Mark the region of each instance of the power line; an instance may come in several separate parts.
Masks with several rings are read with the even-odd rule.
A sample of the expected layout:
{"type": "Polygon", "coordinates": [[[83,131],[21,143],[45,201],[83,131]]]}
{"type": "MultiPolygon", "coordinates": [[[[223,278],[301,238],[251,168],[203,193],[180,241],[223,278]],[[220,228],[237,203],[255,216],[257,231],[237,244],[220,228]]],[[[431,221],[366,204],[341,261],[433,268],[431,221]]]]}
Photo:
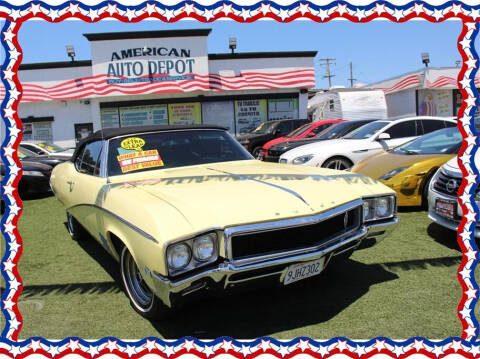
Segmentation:
{"type": "Polygon", "coordinates": [[[334,60],[335,61],[336,59],[334,58],[323,58],[319,59],[319,60],[324,63],[320,65],[326,65],[326,75],[322,76],[322,78],[328,78],[329,85],[329,89],[331,86],[331,78],[335,76],[336,75],[332,75],[330,69],[330,64],[332,61],[335,66],[334,60]]]}

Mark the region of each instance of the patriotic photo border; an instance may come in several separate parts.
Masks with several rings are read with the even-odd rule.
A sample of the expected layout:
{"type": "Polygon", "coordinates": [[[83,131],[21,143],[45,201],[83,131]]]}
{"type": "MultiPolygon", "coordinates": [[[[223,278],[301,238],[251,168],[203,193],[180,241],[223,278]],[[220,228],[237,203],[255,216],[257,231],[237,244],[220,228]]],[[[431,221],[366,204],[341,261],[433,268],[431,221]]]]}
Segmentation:
{"type": "Polygon", "coordinates": [[[6,241],[6,250],[0,266],[5,282],[5,290],[2,294],[0,306],[5,319],[5,326],[0,338],[0,355],[12,358],[22,358],[34,355],[50,358],[74,354],[93,359],[108,355],[124,358],[135,358],[146,355],[172,359],[186,354],[205,359],[227,354],[237,359],[252,358],[266,354],[273,358],[288,358],[299,355],[325,359],[333,355],[342,354],[354,359],[382,355],[394,358],[402,358],[418,354],[434,359],[439,359],[453,354],[468,358],[480,357],[479,325],[474,313],[474,308],[478,300],[478,287],[474,275],[478,251],[473,234],[478,218],[478,209],[474,200],[478,171],[473,162],[478,143],[473,116],[476,110],[478,95],[474,82],[478,64],[478,55],[474,48],[480,20],[480,5],[471,6],[457,1],[450,1],[440,5],[433,5],[423,1],[415,1],[400,5],[384,1],[373,2],[367,5],[354,5],[344,1],[333,1],[325,6],[307,0],[296,1],[287,6],[267,0],[248,5],[227,0],[205,5],[191,0],[181,1],[174,5],[166,5],[153,0],[130,6],[113,0],[90,5],[74,0],[55,5],[35,0],[18,7],[0,0],[0,18],[6,20],[0,36],[6,55],[0,74],[5,90],[0,112],[6,128],[6,135],[0,151],[0,156],[7,169],[2,184],[2,197],[7,207],[0,223],[0,229],[6,241]],[[440,22],[450,19],[462,20],[462,30],[457,44],[463,62],[457,81],[464,100],[458,114],[458,127],[464,139],[458,157],[459,165],[464,177],[459,192],[459,202],[464,214],[458,229],[458,241],[463,254],[457,276],[463,291],[458,308],[458,315],[463,327],[461,337],[453,337],[438,342],[417,336],[402,342],[380,337],[365,341],[355,341],[341,337],[320,341],[302,337],[285,342],[268,337],[247,341],[241,341],[225,337],[209,341],[187,337],[174,341],[148,337],[137,341],[124,341],[110,336],[93,342],[74,337],[52,342],[39,337],[17,341],[22,325],[22,318],[17,305],[23,283],[16,267],[22,251],[22,240],[17,226],[22,210],[22,204],[17,189],[22,171],[16,148],[22,139],[22,125],[17,112],[23,90],[16,74],[22,59],[22,51],[17,39],[22,22],[31,19],[41,19],[51,22],[59,22],[71,18],[76,18],[91,23],[109,18],[132,23],[148,18],[170,23],[183,19],[194,19],[204,23],[225,19],[248,23],[267,18],[286,23],[299,19],[307,19],[321,23],[340,18],[359,23],[368,22],[374,19],[384,19],[399,23],[414,19],[423,19],[432,22],[440,22]]]}

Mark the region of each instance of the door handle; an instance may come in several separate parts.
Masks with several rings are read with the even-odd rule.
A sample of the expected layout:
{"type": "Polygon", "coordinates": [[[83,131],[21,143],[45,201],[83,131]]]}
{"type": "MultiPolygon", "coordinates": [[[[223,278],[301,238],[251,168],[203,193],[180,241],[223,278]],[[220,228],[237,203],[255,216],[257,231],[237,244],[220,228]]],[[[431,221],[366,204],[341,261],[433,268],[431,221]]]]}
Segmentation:
{"type": "Polygon", "coordinates": [[[73,190],[73,186],[74,188],[75,182],[73,181],[67,181],[67,184],[69,184],[70,189],[69,189],[71,193],[73,190]]]}

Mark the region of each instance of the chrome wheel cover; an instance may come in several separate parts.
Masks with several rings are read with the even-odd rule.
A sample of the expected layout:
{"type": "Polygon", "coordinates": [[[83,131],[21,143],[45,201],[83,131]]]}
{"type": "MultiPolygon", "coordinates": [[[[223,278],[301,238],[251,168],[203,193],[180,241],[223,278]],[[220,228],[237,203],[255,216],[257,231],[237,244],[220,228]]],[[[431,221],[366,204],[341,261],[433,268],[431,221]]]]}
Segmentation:
{"type": "Polygon", "coordinates": [[[125,255],[123,271],[124,280],[131,298],[135,303],[135,304],[143,309],[148,309],[152,305],[153,301],[153,294],[144,281],[142,276],[132,256],[128,251],[125,255]]]}

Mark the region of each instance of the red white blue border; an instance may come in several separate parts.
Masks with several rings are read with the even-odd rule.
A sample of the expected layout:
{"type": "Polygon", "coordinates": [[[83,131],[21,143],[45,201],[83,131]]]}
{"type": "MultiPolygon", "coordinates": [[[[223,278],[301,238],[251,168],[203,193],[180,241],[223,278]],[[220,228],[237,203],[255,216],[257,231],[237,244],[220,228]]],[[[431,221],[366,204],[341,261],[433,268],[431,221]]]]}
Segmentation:
{"type": "Polygon", "coordinates": [[[6,241],[6,249],[0,268],[6,284],[0,303],[5,320],[5,327],[0,338],[0,355],[11,358],[21,358],[35,355],[50,358],[74,354],[91,359],[111,355],[122,358],[135,358],[148,354],[171,359],[188,354],[207,359],[226,354],[237,359],[258,357],[266,354],[270,357],[287,358],[303,355],[324,359],[334,355],[345,355],[353,359],[385,355],[392,358],[401,358],[421,354],[426,357],[438,359],[451,355],[472,358],[480,357],[479,326],[473,310],[478,299],[478,286],[474,277],[478,251],[473,232],[478,220],[478,210],[474,198],[479,173],[473,161],[478,144],[473,118],[479,98],[473,81],[478,67],[478,56],[473,45],[478,32],[480,17],[480,5],[469,5],[451,0],[440,5],[432,5],[421,0],[400,5],[379,1],[366,5],[354,5],[344,1],[335,1],[323,6],[310,1],[296,1],[287,6],[271,1],[264,1],[249,5],[228,1],[221,1],[208,5],[190,1],[179,2],[175,5],[166,5],[153,0],[130,6],[116,1],[105,1],[92,6],[73,0],[56,6],[36,0],[17,6],[0,0],[0,18],[6,19],[0,38],[6,54],[0,75],[6,94],[2,102],[0,112],[6,128],[6,136],[0,151],[0,156],[7,169],[2,184],[2,197],[6,204],[6,211],[0,223],[0,229],[6,241]],[[357,22],[366,22],[381,18],[396,22],[404,22],[414,18],[437,22],[453,19],[461,20],[463,25],[457,46],[464,62],[457,81],[464,100],[458,115],[458,126],[464,139],[458,159],[464,177],[458,198],[464,214],[458,230],[458,240],[463,252],[463,258],[458,271],[458,278],[464,292],[458,307],[458,313],[463,329],[460,337],[435,342],[418,336],[401,342],[381,337],[365,341],[355,341],[340,337],[320,342],[309,338],[297,338],[290,341],[281,341],[271,338],[262,338],[250,341],[240,341],[224,337],[209,342],[187,337],[175,341],[147,338],[137,341],[124,341],[109,337],[96,341],[88,341],[78,338],[67,338],[60,341],[49,341],[39,337],[17,342],[22,320],[17,304],[23,284],[16,267],[22,251],[22,241],[17,225],[22,206],[17,189],[22,170],[17,154],[17,148],[22,136],[22,125],[17,113],[22,90],[16,74],[23,54],[16,38],[22,22],[34,18],[57,23],[69,18],[76,18],[89,22],[112,18],[126,22],[137,22],[147,18],[154,18],[166,22],[174,22],[187,18],[205,22],[228,19],[246,23],[268,18],[281,22],[289,22],[299,19],[308,19],[318,22],[325,22],[339,18],[357,22]]]}

